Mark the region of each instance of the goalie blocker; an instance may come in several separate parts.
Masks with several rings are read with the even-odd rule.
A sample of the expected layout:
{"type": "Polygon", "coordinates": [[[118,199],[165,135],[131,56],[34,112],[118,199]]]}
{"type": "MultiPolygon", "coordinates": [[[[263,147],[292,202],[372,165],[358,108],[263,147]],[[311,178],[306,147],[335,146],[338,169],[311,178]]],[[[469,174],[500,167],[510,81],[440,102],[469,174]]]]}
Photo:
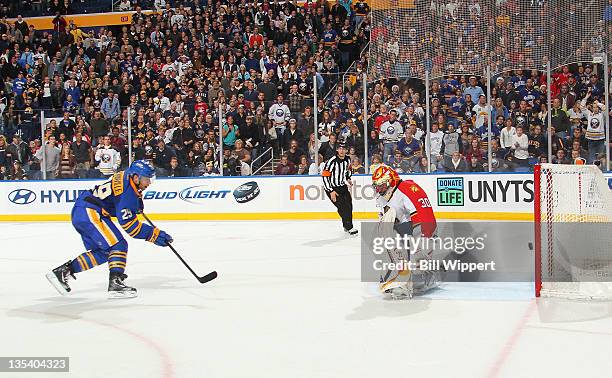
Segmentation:
{"type": "MultiPolygon", "coordinates": [[[[373,172],[372,179],[374,188],[377,194],[377,205],[380,209],[380,220],[377,230],[377,236],[384,238],[394,238],[398,234],[402,236],[407,235],[415,238],[435,236],[436,221],[431,204],[424,190],[412,180],[401,180],[396,171],[385,165],[381,165],[373,172]]],[[[395,269],[388,269],[380,276],[380,291],[386,296],[396,299],[410,298],[415,294],[421,294],[437,286],[441,278],[439,271],[423,271],[406,268],[411,260],[418,266],[418,261],[430,257],[432,251],[394,246],[378,257],[395,269]]]]}

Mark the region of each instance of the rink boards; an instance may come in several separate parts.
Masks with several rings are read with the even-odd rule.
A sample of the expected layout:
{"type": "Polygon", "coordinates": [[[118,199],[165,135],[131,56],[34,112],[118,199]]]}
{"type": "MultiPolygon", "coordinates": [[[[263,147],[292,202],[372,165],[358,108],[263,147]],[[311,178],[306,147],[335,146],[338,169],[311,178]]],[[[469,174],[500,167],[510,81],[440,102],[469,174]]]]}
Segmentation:
{"type": "MultiPolygon", "coordinates": [[[[334,208],[326,196],[319,176],[251,176],[246,177],[174,178],[157,179],[144,194],[145,209],[153,218],[161,220],[279,220],[302,219],[338,219],[334,208]]],[[[433,174],[429,175],[405,175],[402,179],[412,179],[425,190],[439,219],[489,220],[531,220],[533,216],[533,174],[433,174]]],[[[71,207],[81,191],[90,189],[103,182],[99,180],[57,180],[53,181],[0,181],[0,221],[68,221],[71,207]]],[[[377,212],[370,175],[357,175],[353,179],[354,218],[359,219],[371,219],[376,217],[377,212]]],[[[608,173],[605,178],[612,187],[612,174],[608,173]]]]}

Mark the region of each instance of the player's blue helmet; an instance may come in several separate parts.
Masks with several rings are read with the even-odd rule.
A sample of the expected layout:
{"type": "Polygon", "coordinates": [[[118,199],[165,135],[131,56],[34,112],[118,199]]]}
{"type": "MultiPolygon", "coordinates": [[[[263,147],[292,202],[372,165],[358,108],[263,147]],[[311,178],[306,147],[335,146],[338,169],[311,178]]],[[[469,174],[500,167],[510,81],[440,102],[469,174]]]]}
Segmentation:
{"type": "Polygon", "coordinates": [[[140,177],[155,178],[155,170],[151,163],[145,160],[138,160],[134,161],[126,171],[126,174],[131,175],[137,175],[140,177]]]}

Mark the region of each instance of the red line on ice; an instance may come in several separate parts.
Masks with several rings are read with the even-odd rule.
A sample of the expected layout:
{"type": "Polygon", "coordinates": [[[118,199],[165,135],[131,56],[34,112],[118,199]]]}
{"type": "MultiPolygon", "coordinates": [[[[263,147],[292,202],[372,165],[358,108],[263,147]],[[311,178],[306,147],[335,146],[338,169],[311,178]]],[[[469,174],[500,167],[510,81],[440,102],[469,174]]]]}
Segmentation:
{"type": "Polygon", "coordinates": [[[537,304],[535,299],[533,299],[515,327],[512,333],[506,342],[488,373],[487,378],[496,378],[500,372],[504,364],[525,328],[529,319],[536,308],[537,304]]]}

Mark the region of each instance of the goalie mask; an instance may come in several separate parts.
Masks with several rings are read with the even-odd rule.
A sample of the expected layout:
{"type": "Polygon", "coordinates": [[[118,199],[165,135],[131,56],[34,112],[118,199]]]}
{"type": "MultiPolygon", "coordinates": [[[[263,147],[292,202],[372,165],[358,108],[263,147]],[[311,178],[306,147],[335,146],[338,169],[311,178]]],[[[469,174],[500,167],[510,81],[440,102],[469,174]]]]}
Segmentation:
{"type": "Polygon", "coordinates": [[[400,178],[397,172],[393,169],[386,165],[382,164],[375,169],[372,175],[372,182],[376,193],[387,200],[391,197],[393,191],[392,189],[398,186],[400,182],[400,178]]]}

